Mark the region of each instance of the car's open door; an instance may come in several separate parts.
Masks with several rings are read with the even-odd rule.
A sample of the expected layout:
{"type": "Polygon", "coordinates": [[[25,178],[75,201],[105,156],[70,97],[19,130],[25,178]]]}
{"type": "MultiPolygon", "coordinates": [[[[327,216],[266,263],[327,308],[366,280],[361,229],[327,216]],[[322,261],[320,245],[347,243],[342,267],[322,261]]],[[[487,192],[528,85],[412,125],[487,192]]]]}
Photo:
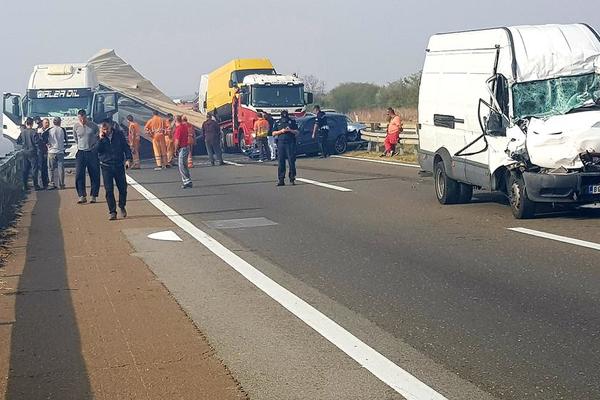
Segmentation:
{"type": "Polygon", "coordinates": [[[3,93],[2,110],[2,130],[4,135],[15,140],[19,137],[21,130],[20,128],[22,123],[23,115],[22,100],[20,94],[8,93],[3,93]]]}

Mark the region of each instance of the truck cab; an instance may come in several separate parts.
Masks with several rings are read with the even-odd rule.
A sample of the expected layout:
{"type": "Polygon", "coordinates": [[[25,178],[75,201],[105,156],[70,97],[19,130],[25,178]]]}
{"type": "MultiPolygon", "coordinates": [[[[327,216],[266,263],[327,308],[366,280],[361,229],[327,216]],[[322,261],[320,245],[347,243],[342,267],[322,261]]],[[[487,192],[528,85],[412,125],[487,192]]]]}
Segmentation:
{"type": "Polygon", "coordinates": [[[427,48],[419,96],[419,161],[423,170],[433,172],[436,198],[443,204],[462,203],[470,201],[474,188],[502,192],[507,195],[513,214],[517,219],[533,217],[539,203],[580,205],[600,202],[600,36],[586,24],[521,26],[439,34],[432,36],[427,48]]]}
{"type": "Polygon", "coordinates": [[[96,122],[112,117],[117,111],[117,96],[115,92],[100,91],[96,76],[92,67],[85,64],[47,64],[35,66],[29,80],[25,96],[9,93],[3,93],[3,123],[4,133],[15,141],[20,134],[21,126],[25,118],[48,118],[52,121],[53,117],[60,117],[62,121],[62,127],[66,130],[68,138],[66,154],[66,159],[74,159],[76,152],[73,135],[73,126],[78,119],[77,114],[81,108],[96,122]]]}

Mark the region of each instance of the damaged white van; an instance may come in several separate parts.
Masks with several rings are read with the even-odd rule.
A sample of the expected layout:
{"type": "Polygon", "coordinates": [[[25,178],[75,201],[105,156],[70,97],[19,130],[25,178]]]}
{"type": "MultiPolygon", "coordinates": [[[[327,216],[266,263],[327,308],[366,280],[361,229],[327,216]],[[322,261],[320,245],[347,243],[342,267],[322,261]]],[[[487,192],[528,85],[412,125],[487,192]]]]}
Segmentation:
{"type": "Polygon", "coordinates": [[[436,197],[443,204],[470,202],[474,188],[504,192],[508,198],[515,218],[528,218],[534,216],[537,203],[571,203],[577,205],[600,202],[600,35],[586,24],[519,26],[432,35],[427,48],[420,89],[418,114],[419,160],[422,170],[433,172],[436,197]]]}

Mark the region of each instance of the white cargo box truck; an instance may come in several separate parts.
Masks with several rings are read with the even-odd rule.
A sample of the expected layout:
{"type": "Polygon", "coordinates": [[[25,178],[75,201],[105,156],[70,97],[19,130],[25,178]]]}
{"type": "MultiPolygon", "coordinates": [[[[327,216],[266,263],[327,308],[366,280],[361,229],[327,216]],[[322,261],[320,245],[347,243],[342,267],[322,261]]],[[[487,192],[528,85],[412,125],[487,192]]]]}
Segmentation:
{"type": "Polygon", "coordinates": [[[442,204],[470,202],[474,188],[505,192],[515,218],[528,218],[534,216],[537,203],[568,203],[576,205],[600,202],[600,38],[594,29],[584,24],[520,26],[432,35],[427,48],[420,90],[418,115],[419,162],[423,170],[433,172],[435,195],[442,204]]]}

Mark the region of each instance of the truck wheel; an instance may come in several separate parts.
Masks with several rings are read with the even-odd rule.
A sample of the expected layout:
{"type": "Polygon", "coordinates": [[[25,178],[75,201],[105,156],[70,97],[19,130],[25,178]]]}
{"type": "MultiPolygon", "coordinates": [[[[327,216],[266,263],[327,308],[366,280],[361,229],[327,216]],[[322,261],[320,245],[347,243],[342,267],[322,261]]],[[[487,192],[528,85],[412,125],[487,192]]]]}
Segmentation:
{"type": "Polygon", "coordinates": [[[509,173],[507,180],[507,192],[510,205],[513,216],[517,219],[525,219],[532,218],[535,214],[535,208],[536,204],[530,200],[527,196],[525,184],[523,178],[513,173],[509,173]]]}
{"type": "Polygon", "coordinates": [[[444,162],[440,160],[435,164],[434,171],[434,185],[437,199],[442,204],[453,204],[457,203],[460,195],[459,183],[446,175],[444,162]]]}
{"type": "Polygon", "coordinates": [[[463,183],[459,183],[459,190],[458,203],[462,204],[470,202],[472,198],[473,194],[473,186],[468,184],[463,183]]]}

